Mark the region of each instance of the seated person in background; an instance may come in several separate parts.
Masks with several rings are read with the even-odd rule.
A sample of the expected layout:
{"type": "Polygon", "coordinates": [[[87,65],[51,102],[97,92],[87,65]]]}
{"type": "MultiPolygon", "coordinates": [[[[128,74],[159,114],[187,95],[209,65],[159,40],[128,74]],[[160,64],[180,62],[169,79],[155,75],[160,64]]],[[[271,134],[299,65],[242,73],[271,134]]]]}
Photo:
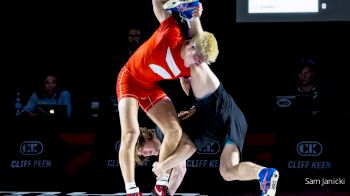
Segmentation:
{"type": "Polygon", "coordinates": [[[314,61],[310,59],[302,59],[297,62],[297,67],[298,85],[295,90],[294,88],[291,93],[292,95],[296,95],[299,101],[298,109],[300,109],[305,112],[312,114],[313,116],[319,113],[320,107],[320,97],[319,90],[320,90],[317,84],[316,79],[315,61],[314,61]]]}
{"type": "Polygon", "coordinates": [[[133,54],[136,49],[141,45],[142,41],[141,36],[141,32],[139,28],[135,27],[130,27],[128,30],[128,51],[129,57],[133,54]]]}
{"type": "Polygon", "coordinates": [[[72,110],[70,93],[66,90],[60,89],[57,87],[56,80],[56,76],[53,74],[47,74],[44,79],[43,82],[42,86],[40,86],[38,90],[34,91],[30,97],[27,103],[23,108],[22,110],[22,114],[31,117],[39,115],[36,111],[38,105],[65,105],[66,107],[67,117],[71,117],[72,110]]]}

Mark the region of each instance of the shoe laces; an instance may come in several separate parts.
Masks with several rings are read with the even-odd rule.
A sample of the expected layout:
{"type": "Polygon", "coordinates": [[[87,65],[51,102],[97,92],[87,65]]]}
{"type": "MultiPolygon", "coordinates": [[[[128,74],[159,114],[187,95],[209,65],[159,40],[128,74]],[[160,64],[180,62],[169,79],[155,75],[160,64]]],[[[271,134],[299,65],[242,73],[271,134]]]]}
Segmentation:
{"type": "MultiPolygon", "coordinates": [[[[170,194],[169,190],[167,186],[159,185],[158,187],[164,191],[167,196],[170,196],[170,194]]],[[[155,188],[157,188],[156,186],[155,188]]]]}
{"type": "Polygon", "coordinates": [[[170,194],[169,190],[167,186],[164,187],[166,194],[166,195],[170,196],[170,194]]]}
{"type": "Polygon", "coordinates": [[[270,187],[270,182],[266,180],[267,178],[267,176],[269,172],[267,171],[264,177],[262,182],[260,182],[260,188],[265,194],[270,187]]]}
{"type": "Polygon", "coordinates": [[[127,194],[127,196],[142,196],[142,193],[140,192],[136,192],[138,193],[127,194]]]}
{"type": "Polygon", "coordinates": [[[183,16],[182,12],[179,12],[179,15],[181,19],[182,24],[183,23],[187,22],[187,18],[184,16],[183,16]]]}

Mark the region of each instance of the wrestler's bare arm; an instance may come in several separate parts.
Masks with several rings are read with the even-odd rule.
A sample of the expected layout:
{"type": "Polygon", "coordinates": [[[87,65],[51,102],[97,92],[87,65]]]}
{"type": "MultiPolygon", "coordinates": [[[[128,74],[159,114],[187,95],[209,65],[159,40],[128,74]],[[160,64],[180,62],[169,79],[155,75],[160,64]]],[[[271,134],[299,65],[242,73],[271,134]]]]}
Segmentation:
{"type": "Polygon", "coordinates": [[[192,17],[189,21],[189,27],[188,25],[189,32],[188,30],[189,36],[190,38],[198,34],[203,32],[204,31],[202,27],[202,25],[200,19],[201,16],[203,11],[203,8],[201,3],[199,3],[199,6],[195,8],[193,12],[192,17]]]}
{"type": "Polygon", "coordinates": [[[154,13],[156,17],[159,22],[160,23],[167,19],[168,17],[172,15],[172,12],[164,9],[163,8],[164,3],[168,0],[152,0],[153,10],[154,13]]]}

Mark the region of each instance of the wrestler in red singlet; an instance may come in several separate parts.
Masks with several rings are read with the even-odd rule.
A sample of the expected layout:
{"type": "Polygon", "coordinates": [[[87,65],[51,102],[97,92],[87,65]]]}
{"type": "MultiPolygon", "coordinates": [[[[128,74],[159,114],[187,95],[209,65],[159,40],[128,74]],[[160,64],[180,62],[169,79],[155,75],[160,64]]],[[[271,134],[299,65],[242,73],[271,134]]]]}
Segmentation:
{"type": "Polygon", "coordinates": [[[123,97],[135,97],[138,101],[142,109],[146,111],[158,101],[167,96],[157,83],[159,80],[172,80],[177,79],[180,77],[187,77],[191,74],[189,68],[184,65],[184,61],[181,55],[181,48],[185,40],[181,33],[180,29],[174,17],[170,16],[160,24],[160,26],[151,37],[136,50],[118,75],[116,91],[117,91],[118,101],[123,97]]]}

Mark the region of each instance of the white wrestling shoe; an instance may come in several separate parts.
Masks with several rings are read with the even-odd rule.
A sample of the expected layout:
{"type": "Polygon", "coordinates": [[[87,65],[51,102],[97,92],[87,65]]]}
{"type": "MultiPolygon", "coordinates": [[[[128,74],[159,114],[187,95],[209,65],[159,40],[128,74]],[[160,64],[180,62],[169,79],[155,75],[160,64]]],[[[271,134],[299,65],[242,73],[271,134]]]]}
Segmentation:
{"type": "Polygon", "coordinates": [[[277,189],[277,184],[279,177],[279,172],[274,168],[267,168],[267,170],[265,174],[263,179],[259,179],[260,187],[262,191],[261,196],[275,196],[277,189]]]}
{"type": "Polygon", "coordinates": [[[182,4],[186,4],[196,2],[194,1],[199,1],[197,0],[171,0],[167,1],[163,6],[163,9],[169,10],[178,6],[182,4]]]}

